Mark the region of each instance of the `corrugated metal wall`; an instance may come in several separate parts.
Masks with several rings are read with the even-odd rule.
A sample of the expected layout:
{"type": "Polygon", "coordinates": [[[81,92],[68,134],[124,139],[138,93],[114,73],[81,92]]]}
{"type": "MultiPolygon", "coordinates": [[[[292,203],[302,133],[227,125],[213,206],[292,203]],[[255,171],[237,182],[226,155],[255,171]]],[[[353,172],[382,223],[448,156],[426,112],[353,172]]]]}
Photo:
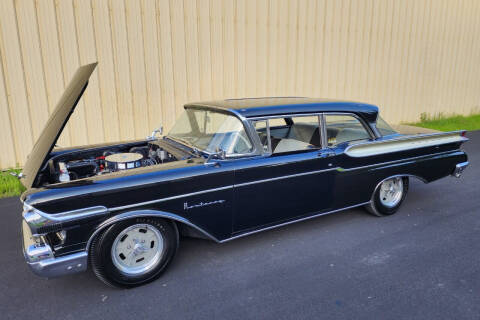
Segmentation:
{"type": "Polygon", "coordinates": [[[0,0],[0,7],[0,167],[4,168],[22,164],[66,84],[79,65],[95,61],[100,62],[88,89],[58,144],[65,146],[143,137],[162,122],[168,129],[186,102],[231,97],[292,95],[351,99],[379,104],[385,118],[393,123],[418,120],[420,113],[469,113],[478,109],[480,101],[480,0],[337,0],[324,1],[308,0],[183,0],[100,1],[42,0],[0,0]]]}

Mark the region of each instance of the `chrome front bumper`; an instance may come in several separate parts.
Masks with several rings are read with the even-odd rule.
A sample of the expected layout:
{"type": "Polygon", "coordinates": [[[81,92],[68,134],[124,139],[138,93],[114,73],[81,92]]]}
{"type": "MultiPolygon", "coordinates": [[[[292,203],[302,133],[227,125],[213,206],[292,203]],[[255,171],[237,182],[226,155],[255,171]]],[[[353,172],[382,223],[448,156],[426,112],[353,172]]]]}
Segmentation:
{"type": "Polygon", "coordinates": [[[42,277],[55,277],[84,271],[87,269],[88,255],[86,251],[84,251],[60,257],[55,257],[51,248],[46,242],[42,236],[33,236],[27,223],[23,220],[22,224],[23,244],[24,255],[28,265],[35,274],[42,277]]]}
{"type": "Polygon", "coordinates": [[[465,169],[469,164],[469,163],[467,160],[466,162],[458,163],[455,168],[453,172],[452,171],[452,176],[457,177],[455,178],[460,178],[462,174],[465,169]]]}

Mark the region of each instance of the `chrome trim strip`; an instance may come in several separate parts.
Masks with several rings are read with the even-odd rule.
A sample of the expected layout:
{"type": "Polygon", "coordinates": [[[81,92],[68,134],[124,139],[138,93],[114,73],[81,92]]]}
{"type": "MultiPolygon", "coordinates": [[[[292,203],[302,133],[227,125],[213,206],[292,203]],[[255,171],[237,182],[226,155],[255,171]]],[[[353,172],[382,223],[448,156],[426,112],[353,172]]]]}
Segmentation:
{"type": "Polygon", "coordinates": [[[33,235],[38,235],[43,234],[38,232],[40,228],[52,225],[94,217],[101,216],[108,214],[108,209],[103,206],[99,206],[84,208],[76,210],[62,212],[57,214],[52,214],[44,212],[35,208],[27,203],[24,202],[24,207],[22,215],[24,219],[28,224],[32,231],[33,235]]]}
{"type": "Polygon", "coordinates": [[[65,222],[95,216],[106,214],[108,211],[105,206],[97,206],[68,211],[63,212],[56,214],[51,214],[41,211],[26,203],[24,203],[25,208],[26,207],[23,215],[27,223],[29,219],[27,217],[31,216],[32,211],[37,213],[48,220],[54,222],[65,222]]]}
{"type": "MultiPolygon", "coordinates": [[[[249,121],[247,119],[234,109],[229,109],[221,108],[216,106],[197,103],[190,104],[184,105],[184,109],[189,109],[187,108],[196,109],[194,108],[208,110],[208,109],[212,110],[212,109],[222,113],[230,114],[233,116],[238,118],[241,122],[243,126],[249,140],[253,147],[253,150],[250,152],[242,154],[231,155],[226,158],[229,160],[233,160],[239,158],[249,157],[259,155],[261,155],[262,151],[259,147],[257,139],[256,140],[249,121]]],[[[210,154],[204,150],[201,151],[210,154]]]]}
{"type": "Polygon", "coordinates": [[[357,115],[353,113],[345,112],[315,112],[311,113],[295,113],[283,114],[267,116],[262,116],[252,117],[246,118],[253,121],[268,119],[277,118],[289,118],[294,117],[311,116],[315,116],[324,115],[322,116],[331,115],[346,115],[351,116],[359,120],[362,125],[367,131],[369,135],[372,140],[379,138],[375,134],[373,130],[370,126],[364,119],[357,115]]]}
{"type": "Polygon", "coordinates": [[[294,220],[275,225],[260,229],[252,231],[237,235],[227,239],[220,241],[220,243],[224,243],[232,240],[247,236],[264,231],[270,230],[273,229],[291,224],[298,222],[307,220],[333,213],[346,210],[365,205],[370,203],[370,201],[342,208],[309,216],[294,220]]]}
{"type": "Polygon", "coordinates": [[[113,212],[132,208],[140,206],[162,202],[195,195],[218,191],[225,190],[236,187],[240,187],[253,184],[279,180],[286,179],[294,177],[307,175],[319,173],[336,170],[340,172],[357,170],[372,167],[385,165],[395,163],[400,163],[404,161],[408,161],[420,158],[427,157],[435,155],[440,155],[453,152],[451,151],[447,151],[445,152],[425,155],[409,158],[403,159],[363,166],[345,169],[340,167],[336,167],[320,170],[312,171],[301,173],[259,180],[247,182],[216,188],[174,196],[160,199],[157,199],[145,202],[122,206],[110,208],[108,212],[113,212]]]}
{"type": "Polygon", "coordinates": [[[110,208],[109,211],[112,212],[131,208],[150,204],[167,201],[185,197],[197,195],[211,192],[225,190],[230,189],[234,187],[233,185],[228,185],[230,186],[227,186],[216,188],[199,191],[185,194],[182,194],[175,196],[159,199],[144,202],[128,205],[110,208]]]}
{"type": "Polygon", "coordinates": [[[302,176],[320,173],[324,172],[337,170],[337,168],[328,168],[330,169],[325,169],[295,174],[282,176],[271,178],[259,180],[237,184],[234,185],[234,187],[240,187],[254,184],[267,182],[285,179],[302,176]]]}
{"type": "MultiPolygon", "coordinates": [[[[457,130],[457,131],[434,133],[423,134],[408,136],[402,136],[395,138],[382,140],[378,140],[366,142],[362,142],[354,144],[347,146],[343,153],[351,157],[363,157],[349,154],[349,150],[360,147],[364,147],[375,146],[383,144],[390,144],[398,142],[407,142],[427,138],[434,137],[432,138],[447,136],[454,136],[458,135],[458,141],[454,141],[446,142],[444,143],[465,142],[469,140],[469,139],[460,135],[465,131],[463,130],[457,130]]],[[[431,146],[436,146],[435,145],[425,145],[421,146],[413,147],[403,150],[398,151],[403,151],[416,149],[431,146]]],[[[385,154],[390,152],[378,152],[371,155],[385,154]]],[[[437,143],[438,145],[443,143],[437,143]]]]}
{"type": "Polygon", "coordinates": [[[321,137],[321,141],[322,149],[327,149],[328,147],[328,140],[327,136],[328,136],[326,125],[325,117],[322,113],[319,117],[321,134],[320,137],[321,137]]]}
{"type": "Polygon", "coordinates": [[[408,158],[400,159],[401,160],[396,160],[368,165],[356,167],[348,168],[337,167],[336,169],[341,172],[346,171],[351,171],[358,170],[371,167],[380,166],[396,163],[400,163],[405,161],[409,161],[422,158],[427,158],[431,156],[436,156],[451,153],[457,151],[445,151],[443,152],[435,153],[408,158]]]}

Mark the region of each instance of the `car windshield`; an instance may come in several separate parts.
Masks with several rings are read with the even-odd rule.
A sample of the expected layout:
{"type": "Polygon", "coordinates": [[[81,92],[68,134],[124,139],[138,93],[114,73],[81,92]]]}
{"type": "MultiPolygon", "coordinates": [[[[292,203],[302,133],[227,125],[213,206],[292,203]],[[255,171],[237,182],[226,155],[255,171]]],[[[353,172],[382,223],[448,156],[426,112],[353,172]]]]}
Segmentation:
{"type": "Polygon", "coordinates": [[[225,151],[227,155],[243,154],[251,152],[253,149],[252,145],[246,133],[242,122],[235,116],[220,112],[209,110],[191,108],[187,108],[177,120],[167,136],[172,139],[208,153],[214,153],[221,150],[225,151]]]}

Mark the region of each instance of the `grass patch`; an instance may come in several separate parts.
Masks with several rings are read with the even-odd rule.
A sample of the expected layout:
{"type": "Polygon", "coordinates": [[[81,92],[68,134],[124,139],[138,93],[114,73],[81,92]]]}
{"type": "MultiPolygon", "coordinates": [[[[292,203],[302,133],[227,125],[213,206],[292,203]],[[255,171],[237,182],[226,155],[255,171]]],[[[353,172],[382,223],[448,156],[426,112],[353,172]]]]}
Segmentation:
{"type": "Polygon", "coordinates": [[[14,172],[18,173],[22,170],[18,169],[9,170],[0,172],[0,198],[18,196],[25,190],[24,186],[22,185],[17,177],[11,175],[10,172],[14,172]]]}
{"type": "Polygon", "coordinates": [[[452,116],[445,116],[441,114],[432,118],[423,113],[421,116],[420,122],[408,124],[411,125],[426,128],[442,131],[452,131],[459,130],[463,129],[469,131],[476,130],[480,130],[480,114],[478,114],[467,116],[456,115],[452,116]]]}

